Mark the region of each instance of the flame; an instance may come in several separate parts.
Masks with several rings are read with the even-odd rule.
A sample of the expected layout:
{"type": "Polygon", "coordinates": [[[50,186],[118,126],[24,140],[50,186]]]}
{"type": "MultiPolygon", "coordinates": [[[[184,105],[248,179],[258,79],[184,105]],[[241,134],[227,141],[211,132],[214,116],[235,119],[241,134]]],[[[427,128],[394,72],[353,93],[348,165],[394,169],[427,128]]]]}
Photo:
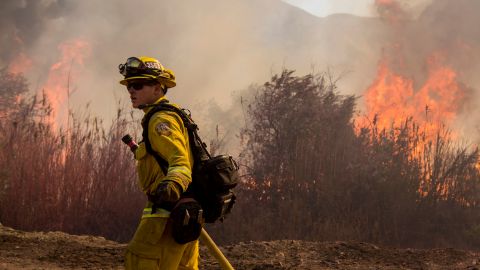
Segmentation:
{"type": "MultiPolygon", "coordinates": [[[[6,70],[7,72],[16,76],[20,74],[24,74],[28,72],[31,68],[33,64],[33,62],[27,55],[24,51],[24,43],[22,39],[18,35],[15,31],[13,38],[13,42],[15,46],[15,52],[11,53],[15,55],[11,61],[8,65],[6,70]]],[[[13,104],[20,104],[23,98],[22,94],[18,94],[14,97],[13,104]]],[[[0,117],[6,117],[10,113],[6,110],[0,112],[0,117]]]]}
{"type": "MultiPolygon", "coordinates": [[[[369,119],[375,119],[376,126],[381,129],[386,129],[390,127],[397,127],[409,117],[413,117],[415,121],[431,128],[431,132],[436,132],[442,123],[449,126],[454,122],[461,105],[465,97],[465,90],[459,82],[457,77],[457,73],[450,67],[444,63],[444,56],[440,53],[434,53],[427,59],[428,75],[427,79],[419,89],[414,89],[414,80],[405,76],[397,74],[389,67],[386,60],[382,59],[379,64],[377,76],[373,83],[367,90],[365,96],[367,115],[369,119]]],[[[366,124],[365,120],[360,119],[359,121],[364,127],[366,124]]]]}
{"type": "MultiPolygon", "coordinates": [[[[407,34],[408,16],[397,0],[376,0],[375,4],[380,16],[390,27],[395,37],[390,44],[384,47],[384,54],[378,65],[377,76],[365,92],[364,97],[366,112],[366,118],[356,118],[358,131],[365,127],[373,131],[371,135],[376,137],[377,131],[388,131],[388,134],[399,134],[407,131],[407,141],[402,142],[402,148],[406,143],[411,158],[423,163],[422,174],[426,177],[420,181],[418,192],[421,196],[426,196],[432,191],[437,192],[440,196],[447,197],[451,189],[450,183],[438,183],[435,175],[432,174],[432,148],[438,143],[440,138],[453,141],[457,139],[458,135],[453,126],[466,98],[467,88],[460,82],[456,71],[448,62],[448,56],[440,47],[420,57],[420,52],[414,52],[417,56],[415,61],[422,60],[425,67],[426,79],[419,81],[414,80],[414,75],[404,75],[413,73],[409,68],[412,63],[407,63],[408,59],[404,55],[404,44],[410,40],[407,34]],[[402,73],[396,72],[401,69],[402,73]]],[[[459,54],[470,51],[470,46],[459,39],[456,43],[458,50],[456,58],[459,54]]],[[[476,168],[480,170],[480,162],[476,164],[476,168]]]]}
{"type": "MultiPolygon", "coordinates": [[[[409,125],[408,132],[413,132],[416,138],[416,132],[421,129],[419,140],[412,144],[411,156],[424,161],[423,156],[432,144],[438,135],[454,140],[457,135],[454,131],[450,132],[444,130],[452,127],[466,95],[466,89],[458,80],[456,71],[445,63],[445,56],[441,53],[437,52],[430,55],[426,60],[428,77],[419,88],[414,88],[415,83],[413,78],[398,74],[391,69],[385,57],[380,61],[376,78],[364,95],[368,119],[362,118],[356,120],[359,128],[366,127],[373,124],[373,128],[381,130],[401,130],[405,125],[409,125]],[[414,123],[408,120],[413,118],[414,123]]],[[[428,186],[432,179],[425,179],[418,191],[420,195],[426,196],[430,191],[421,189],[428,186]]],[[[439,192],[445,197],[448,193],[448,186],[441,186],[439,192]]],[[[430,166],[426,165],[425,170],[429,170],[430,166]]]]}
{"type": "Polygon", "coordinates": [[[14,57],[12,62],[8,65],[8,72],[11,73],[16,74],[25,73],[29,71],[31,69],[33,62],[24,52],[20,52],[14,57]]]}
{"type": "Polygon", "coordinates": [[[26,54],[24,51],[24,43],[22,39],[17,35],[19,34],[15,32],[14,34],[13,41],[15,44],[18,51],[19,51],[12,60],[9,64],[7,69],[9,73],[18,74],[27,72],[32,68],[33,62],[26,54]]]}
{"type": "Polygon", "coordinates": [[[50,67],[48,78],[43,88],[47,97],[51,103],[52,109],[51,121],[54,127],[65,127],[68,125],[68,121],[69,107],[68,109],[69,97],[72,92],[72,82],[79,76],[80,70],[79,68],[83,67],[84,59],[90,54],[91,48],[87,41],[80,39],[73,39],[61,43],[58,47],[61,53],[60,59],[50,67]]]}

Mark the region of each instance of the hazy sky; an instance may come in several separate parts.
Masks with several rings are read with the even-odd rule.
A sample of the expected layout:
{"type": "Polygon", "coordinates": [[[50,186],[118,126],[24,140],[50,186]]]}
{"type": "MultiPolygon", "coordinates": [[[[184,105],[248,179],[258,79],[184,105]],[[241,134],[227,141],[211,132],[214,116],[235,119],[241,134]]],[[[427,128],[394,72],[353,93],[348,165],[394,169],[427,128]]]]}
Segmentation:
{"type": "Polygon", "coordinates": [[[282,0],[285,2],[303,9],[308,12],[317,16],[323,17],[331,14],[338,13],[346,13],[353,14],[361,16],[374,16],[374,11],[373,13],[372,6],[375,0],[282,0]]]}
{"type": "MultiPolygon", "coordinates": [[[[375,0],[282,0],[282,1],[302,9],[310,13],[319,17],[324,17],[333,14],[340,13],[344,13],[367,17],[373,17],[378,16],[374,6],[375,0]]],[[[426,6],[434,0],[398,0],[397,2],[402,3],[402,7],[406,9],[411,15],[415,16],[419,15],[426,6]]]]}

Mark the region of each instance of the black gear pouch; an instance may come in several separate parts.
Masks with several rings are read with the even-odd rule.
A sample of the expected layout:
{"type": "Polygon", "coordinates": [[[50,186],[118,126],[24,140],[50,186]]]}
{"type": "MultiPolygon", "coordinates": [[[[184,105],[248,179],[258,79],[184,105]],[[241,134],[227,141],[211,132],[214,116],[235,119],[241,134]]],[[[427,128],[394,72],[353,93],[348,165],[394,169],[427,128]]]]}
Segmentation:
{"type": "Polygon", "coordinates": [[[172,221],[173,226],[172,231],[172,235],[175,241],[180,244],[184,244],[198,239],[201,233],[202,227],[204,222],[203,211],[199,203],[193,199],[183,202],[180,201],[177,205],[171,212],[170,217],[172,221]]]}
{"type": "Polygon", "coordinates": [[[232,190],[238,183],[238,166],[231,156],[219,155],[206,160],[202,161],[201,168],[194,175],[192,186],[195,197],[204,208],[205,223],[213,223],[218,220],[222,221],[231,210],[235,202],[236,197],[232,191],[232,190]]]}

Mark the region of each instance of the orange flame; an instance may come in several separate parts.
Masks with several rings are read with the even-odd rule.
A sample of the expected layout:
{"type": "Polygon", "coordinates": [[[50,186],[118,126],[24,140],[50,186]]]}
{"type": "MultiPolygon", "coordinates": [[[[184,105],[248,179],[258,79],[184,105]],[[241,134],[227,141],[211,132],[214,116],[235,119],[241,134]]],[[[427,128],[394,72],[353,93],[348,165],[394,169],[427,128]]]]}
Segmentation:
{"type": "Polygon", "coordinates": [[[23,52],[21,52],[17,54],[17,55],[9,65],[8,68],[8,72],[15,74],[24,73],[25,73],[31,69],[33,63],[32,60],[23,52]]]}
{"type": "MultiPolygon", "coordinates": [[[[454,132],[445,132],[444,127],[451,128],[455,120],[466,95],[466,89],[458,80],[456,72],[445,63],[445,59],[441,53],[435,53],[426,59],[428,75],[423,85],[415,89],[413,79],[395,73],[389,66],[385,58],[380,62],[376,79],[368,89],[364,97],[367,113],[367,119],[363,118],[357,119],[358,128],[367,127],[373,119],[373,128],[389,130],[393,128],[399,130],[409,123],[408,119],[413,118],[414,124],[410,132],[416,132],[416,128],[421,128],[421,139],[412,145],[411,153],[412,157],[422,158],[425,153],[426,147],[430,147],[438,134],[453,139],[458,135],[454,132]]],[[[443,196],[448,193],[448,186],[443,186],[441,191],[443,196]]],[[[419,188],[419,194],[424,196],[429,192],[419,188]]],[[[429,170],[428,164],[424,170],[429,170]]],[[[420,183],[425,186],[428,183],[420,183]]],[[[427,182],[432,180],[426,178],[427,182]]]]}
{"type": "Polygon", "coordinates": [[[31,69],[33,62],[25,53],[24,50],[24,44],[23,40],[19,37],[17,33],[14,33],[13,41],[15,45],[19,52],[16,55],[9,64],[7,69],[9,73],[17,74],[24,73],[25,73],[31,69]]]}
{"type": "Polygon", "coordinates": [[[45,93],[51,104],[52,110],[51,120],[54,127],[64,126],[65,128],[68,123],[68,116],[69,112],[68,103],[68,99],[72,91],[72,81],[78,77],[79,73],[78,67],[83,67],[84,59],[90,54],[91,48],[87,41],[79,39],[74,39],[61,43],[58,47],[61,53],[59,61],[52,65],[50,69],[47,81],[44,87],[45,93]]]}
{"type": "MultiPolygon", "coordinates": [[[[457,74],[452,68],[444,64],[444,57],[439,53],[435,53],[427,59],[428,69],[428,77],[424,84],[417,90],[414,89],[414,83],[413,79],[394,73],[389,67],[384,59],[380,62],[376,79],[368,89],[365,95],[367,114],[369,119],[375,119],[377,127],[381,129],[398,126],[409,117],[412,117],[421,124],[428,124],[436,131],[441,123],[448,125],[452,124],[456,117],[461,104],[465,96],[465,91],[457,79],[457,74]]],[[[365,126],[365,121],[360,120],[361,125],[365,126]]]]}

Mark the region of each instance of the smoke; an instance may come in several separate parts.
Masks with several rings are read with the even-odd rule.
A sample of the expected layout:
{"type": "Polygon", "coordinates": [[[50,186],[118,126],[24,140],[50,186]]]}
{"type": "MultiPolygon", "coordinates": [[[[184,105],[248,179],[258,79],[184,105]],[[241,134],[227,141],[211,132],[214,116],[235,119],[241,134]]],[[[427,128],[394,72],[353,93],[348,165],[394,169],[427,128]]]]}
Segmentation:
{"type": "MultiPolygon", "coordinates": [[[[308,14],[277,0],[254,1],[250,0],[228,3],[220,1],[155,1],[149,0],[133,1],[7,1],[2,3],[5,23],[2,40],[12,45],[1,48],[2,62],[8,64],[15,56],[15,32],[20,37],[28,54],[34,61],[31,81],[40,85],[50,65],[58,59],[58,45],[67,39],[82,38],[92,43],[93,53],[78,92],[109,93],[95,97],[104,101],[113,99],[112,93],[119,95],[117,81],[121,78],[115,68],[129,56],[150,55],[159,58],[162,63],[176,72],[179,86],[171,91],[172,95],[192,105],[191,100],[202,100],[206,102],[213,98],[222,103],[229,103],[231,91],[246,88],[250,83],[266,81],[272,71],[277,72],[284,66],[308,72],[313,63],[319,70],[329,66],[343,66],[349,70],[355,69],[350,63],[354,58],[337,51],[351,47],[358,51],[358,46],[367,47],[366,41],[352,42],[364,34],[377,34],[369,30],[351,35],[343,42],[331,25],[341,18],[333,18],[332,23],[308,14]],[[14,13],[23,13],[22,18],[18,17],[14,13]],[[339,61],[331,61],[337,54],[339,61]]],[[[352,27],[356,22],[347,17],[342,29],[352,27]]],[[[360,19],[359,25],[365,24],[364,19],[360,19]]],[[[93,97],[85,93],[87,99],[93,97]]]]}
{"type": "Polygon", "coordinates": [[[377,8],[378,15],[379,15],[381,19],[385,20],[389,23],[397,26],[407,20],[409,16],[408,15],[400,3],[394,0],[375,0],[375,4],[377,8]]]}
{"type": "Polygon", "coordinates": [[[447,60],[458,72],[460,80],[468,87],[472,89],[468,98],[469,102],[465,106],[458,124],[464,131],[468,138],[480,141],[479,131],[480,109],[479,111],[480,97],[480,79],[478,76],[480,69],[480,30],[477,26],[480,22],[477,12],[480,8],[480,2],[473,0],[456,1],[438,0],[435,4],[428,7],[419,21],[424,31],[429,32],[428,41],[424,39],[427,48],[438,48],[444,51],[449,56],[447,60]]]}
{"type": "Polygon", "coordinates": [[[61,17],[71,11],[72,6],[65,1],[61,0],[44,1],[28,0],[5,0],[0,2],[0,38],[2,45],[0,52],[0,63],[9,63],[15,60],[14,57],[24,50],[28,50],[36,46],[40,36],[49,32],[49,26],[52,21],[61,17]]]}
{"type": "MultiPolygon", "coordinates": [[[[480,30],[474,27],[480,20],[473,11],[480,7],[480,2],[472,0],[462,0],[458,1],[446,0],[438,0],[431,3],[417,19],[412,19],[413,16],[405,11],[406,7],[399,1],[391,0],[376,0],[376,6],[381,20],[385,22],[390,27],[386,29],[392,34],[387,40],[383,40],[384,49],[391,49],[396,50],[388,52],[391,56],[395,53],[401,52],[403,57],[409,58],[403,63],[405,69],[411,70],[415,73],[419,73],[415,67],[422,67],[421,63],[427,55],[433,52],[441,52],[447,56],[450,64],[454,65],[456,69],[464,71],[475,71],[473,67],[476,65],[476,61],[471,61],[478,59],[478,53],[480,38],[480,30]]],[[[395,66],[401,68],[399,64],[395,66]]]]}
{"type": "MultiPolygon", "coordinates": [[[[128,57],[144,55],[156,57],[176,74],[178,85],[168,93],[171,100],[191,109],[206,123],[211,117],[203,109],[213,103],[217,105],[215,119],[230,126],[224,129],[241,128],[243,121],[230,121],[232,93],[237,93],[252,84],[266,82],[272,73],[278,72],[284,67],[297,70],[298,74],[331,69],[336,74],[346,74],[339,82],[339,90],[346,94],[362,94],[375,77],[377,64],[384,51],[399,43],[406,60],[398,68],[421,81],[426,63],[419,59],[430,51],[439,49],[448,51],[449,62],[459,70],[462,81],[470,87],[478,88],[480,81],[475,74],[478,69],[479,45],[479,17],[474,14],[479,8],[480,2],[473,0],[435,0],[419,15],[415,5],[409,9],[378,9],[382,19],[357,17],[344,14],[318,18],[278,0],[204,1],[185,0],[173,1],[146,0],[130,1],[126,0],[84,1],[62,0],[5,0],[0,3],[0,39],[3,45],[0,49],[0,65],[9,65],[22,52],[32,59],[32,67],[26,74],[34,90],[39,90],[45,82],[51,65],[58,61],[61,55],[57,47],[63,42],[74,39],[80,39],[90,44],[91,54],[84,62],[84,69],[75,80],[75,90],[71,97],[72,110],[80,110],[83,104],[90,101],[93,112],[107,119],[115,116],[117,99],[121,99],[128,105],[127,95],[124,88],[117,83],[121,78],[116,67],[128,57]],[[393,15],[399,26],[392,26],[392,22],[385,21],[389,14],[393,15]],[[411,13],[412,8],[416,10],[416,14],[411,13]]],[[[238,116],[241,106],[236,103],[238,116]]],[[[376,2],[394,2],[385,0],[376,2]]]]}

